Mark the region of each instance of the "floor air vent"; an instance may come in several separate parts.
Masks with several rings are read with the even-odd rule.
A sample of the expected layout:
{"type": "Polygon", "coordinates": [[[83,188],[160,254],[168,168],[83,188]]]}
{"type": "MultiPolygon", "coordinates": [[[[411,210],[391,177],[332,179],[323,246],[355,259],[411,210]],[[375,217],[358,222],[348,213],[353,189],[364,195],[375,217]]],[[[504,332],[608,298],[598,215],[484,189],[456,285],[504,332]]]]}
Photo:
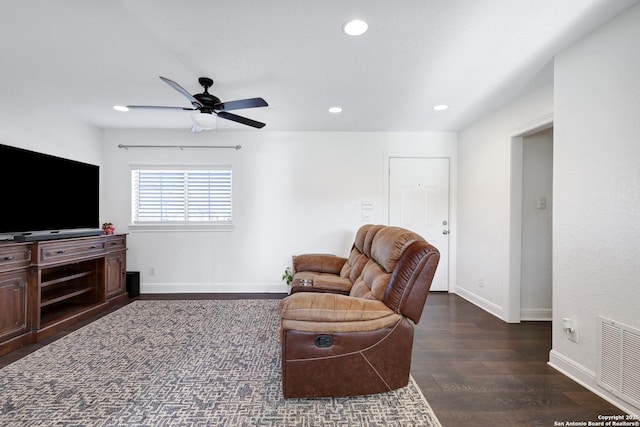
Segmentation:
{"type": "Polygon", "coordinates": [[[598,321],[599,330],[598,339],[598,365],[597,380],[599,385],[631,404],[640,408],[640,330],[616,322],[599,316],[598,321]]]}

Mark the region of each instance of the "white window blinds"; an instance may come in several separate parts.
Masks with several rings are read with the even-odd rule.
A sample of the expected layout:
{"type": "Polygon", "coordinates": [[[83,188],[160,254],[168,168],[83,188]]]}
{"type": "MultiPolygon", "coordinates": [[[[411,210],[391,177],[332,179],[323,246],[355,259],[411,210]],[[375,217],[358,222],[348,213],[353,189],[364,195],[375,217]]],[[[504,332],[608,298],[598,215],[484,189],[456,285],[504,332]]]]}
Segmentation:
{"type": "Polygon", "coordinates": [[[231,170],[158,170],[132,169],[133,224],[150,223],[208,223],[231,222],[232,218],[232,175],[231,170]]]}

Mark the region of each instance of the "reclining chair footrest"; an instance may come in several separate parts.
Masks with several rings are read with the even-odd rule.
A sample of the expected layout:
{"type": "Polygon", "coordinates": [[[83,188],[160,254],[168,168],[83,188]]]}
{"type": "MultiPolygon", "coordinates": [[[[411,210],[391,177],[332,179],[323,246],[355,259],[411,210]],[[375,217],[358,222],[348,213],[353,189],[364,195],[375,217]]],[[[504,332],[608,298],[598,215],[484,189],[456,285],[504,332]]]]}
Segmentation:
{"type": "Polygon", "coordinates": [[[283,342],[283,349],[293,349],[289,353],[283,352],[282,368],[283,393],[285,398],[341,397],[372,394],[386,392],[406,386],[409,380],[413,335],[413,326],[404,318],[394,327],[368,332],[334,333],[329,334],[294,331],[290,330],[284,331],[283,342]]]}

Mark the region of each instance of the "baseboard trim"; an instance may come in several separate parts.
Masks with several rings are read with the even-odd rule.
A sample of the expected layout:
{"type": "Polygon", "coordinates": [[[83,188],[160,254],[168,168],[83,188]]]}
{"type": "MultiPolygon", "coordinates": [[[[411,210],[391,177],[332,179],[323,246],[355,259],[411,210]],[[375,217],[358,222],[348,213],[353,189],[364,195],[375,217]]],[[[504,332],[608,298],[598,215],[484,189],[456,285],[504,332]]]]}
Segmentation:
{"type": "Polygon", "coordinates": [[[502,307],[471,292],[462,287],[456,286],[455,290],[455,294],[456,294],[463,298],[493,315],[503,320],[503,311],[502,307]]]}
{"type": "Polygon", "coordinates": [[[140,294],[186,293],[278,293],[280,294],[289,292],[289,286],[283,283],[140,283],[140,294]]]}
{"type": "Polygon", "coordinates": [[[555,369],[595,394],[622,410],[629,414],[640,415],[640,408],[637,408],[622,400],[601,387],[597,384],[596,373],[590,370],[552,349],[549,354],[549,360],[548,365],[555,369]]]}
{"type": "Polygon", "coordinates": [[[521,308],[521,321],[552,321],[552,310],[545,308],[521,308]]]}

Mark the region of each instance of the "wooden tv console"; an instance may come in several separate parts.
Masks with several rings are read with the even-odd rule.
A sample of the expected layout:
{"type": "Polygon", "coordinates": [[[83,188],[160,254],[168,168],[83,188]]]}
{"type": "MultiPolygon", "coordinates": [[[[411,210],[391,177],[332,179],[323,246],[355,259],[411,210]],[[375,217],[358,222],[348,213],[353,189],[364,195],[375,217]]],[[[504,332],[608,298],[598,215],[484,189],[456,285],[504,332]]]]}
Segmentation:
{"type": "Polygon", "coordinates": [[[110,306],[124,302],[128,297],[126,290],[126,234],[111,235],[18,243],[12,242],[0,242],[0,356],[26,344],[36,342],[59,332],[70,325],[107,310],[110,306]]]}

